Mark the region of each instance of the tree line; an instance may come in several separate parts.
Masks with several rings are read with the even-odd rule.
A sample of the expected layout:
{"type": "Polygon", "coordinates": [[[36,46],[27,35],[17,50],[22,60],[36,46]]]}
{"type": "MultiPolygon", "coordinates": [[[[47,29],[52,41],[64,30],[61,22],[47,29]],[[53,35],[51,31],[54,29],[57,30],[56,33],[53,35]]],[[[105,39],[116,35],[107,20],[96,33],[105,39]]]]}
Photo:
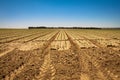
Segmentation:
{"type": "Polygon", "coordinates": [[[91,27],[48,27],[44,26],[36,27],[30,27],[32,26],[28,27],[28,29],[101,29],[103,28],[91,27]]]}

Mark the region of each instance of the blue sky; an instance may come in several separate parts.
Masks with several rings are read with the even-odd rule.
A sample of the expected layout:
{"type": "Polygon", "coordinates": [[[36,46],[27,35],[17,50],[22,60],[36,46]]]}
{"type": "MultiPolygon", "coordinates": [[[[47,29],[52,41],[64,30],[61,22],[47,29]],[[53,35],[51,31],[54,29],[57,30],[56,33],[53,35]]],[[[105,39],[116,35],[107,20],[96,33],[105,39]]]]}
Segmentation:
{"type": "Polygon", "coordinates": [[[4,27],[10,28],[14,27],[19,28],[26,28],[29,26],[87,26],[106,27],[120,27],[120,0],[0,0],[0,28],[6,28],[4,27]]]}

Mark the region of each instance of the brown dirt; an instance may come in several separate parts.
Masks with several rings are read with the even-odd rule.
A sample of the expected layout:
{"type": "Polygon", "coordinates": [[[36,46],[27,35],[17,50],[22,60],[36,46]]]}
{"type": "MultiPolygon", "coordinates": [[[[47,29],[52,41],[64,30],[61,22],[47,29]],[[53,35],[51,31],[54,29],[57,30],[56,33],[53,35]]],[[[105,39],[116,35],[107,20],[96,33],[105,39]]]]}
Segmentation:
{"type": "MultiPolygon", "coordinates": [[[[69,34],[63,30],[57,33],[53,36],[49,39],[51,40],[45,41],[45,42],[41,47],[35,44],[40,44],[35,42],[31,42],[38,37],[31,39],[27,42],[26,42],[20,46],[17,45],[19,44],[9,44],[9,47],[14,47],[1,53],[0,56],[0,80],[120,80],[120,50],[115,50],[112,48],[116,46],[111,45],[107,46],[102,45],[96,40],[90,39],[83,37],[83,39],[85,39],[96,46],[98,47],[85,47],[85,46],[81,48],[79,46],[70,36],[70,34],[69,34]],[[64,40],[70,42],[69,48],[60,50],[58,49],[54,49],[52,46],[54,41],[59,41],[58,42],[62,41],[62,40],[55,40],[56,36],[59,39],[61,38],[57,34],[62,35],[67,36],[68,39],[64,40]],[[64,34],[60,34],[58,33],[66,33],[64,34]],[[13,46],[19,46],[17,48],[13,46]]],[[[66,44],[62,44],[60,45],[64,45],[66,44]]],[[[6,48],[1,49],[2,50],[6,48]]]]}

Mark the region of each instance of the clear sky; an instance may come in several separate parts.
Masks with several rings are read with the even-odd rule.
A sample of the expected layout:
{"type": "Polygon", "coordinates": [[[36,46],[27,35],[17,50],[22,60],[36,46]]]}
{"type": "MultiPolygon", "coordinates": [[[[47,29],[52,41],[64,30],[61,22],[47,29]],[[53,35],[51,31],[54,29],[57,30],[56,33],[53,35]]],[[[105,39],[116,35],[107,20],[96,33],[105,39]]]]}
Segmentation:
{"type": "Polygon", "coordinates": [[[0,0],[0,28],[6,28],[4,27],[10,28],[14,27],[19,28],[24,28],[30,26],[88,26],[107,27],[120,27],[120,0],[0,0]]]}

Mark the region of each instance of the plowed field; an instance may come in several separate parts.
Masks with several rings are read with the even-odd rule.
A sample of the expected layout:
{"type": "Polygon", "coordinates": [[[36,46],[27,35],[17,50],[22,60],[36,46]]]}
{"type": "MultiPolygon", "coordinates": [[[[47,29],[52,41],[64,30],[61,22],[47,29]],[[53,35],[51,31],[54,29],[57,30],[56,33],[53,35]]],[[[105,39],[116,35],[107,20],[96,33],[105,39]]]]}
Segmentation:
{"type": "Polygon", "coordinates": [[[75,29],[29,29],[31,30],[23,29],[10,29],[12,30],[5,29],[1,29],[0,32],[0,80],[120,80],[120,30],[101,30],[75,29]]]}

